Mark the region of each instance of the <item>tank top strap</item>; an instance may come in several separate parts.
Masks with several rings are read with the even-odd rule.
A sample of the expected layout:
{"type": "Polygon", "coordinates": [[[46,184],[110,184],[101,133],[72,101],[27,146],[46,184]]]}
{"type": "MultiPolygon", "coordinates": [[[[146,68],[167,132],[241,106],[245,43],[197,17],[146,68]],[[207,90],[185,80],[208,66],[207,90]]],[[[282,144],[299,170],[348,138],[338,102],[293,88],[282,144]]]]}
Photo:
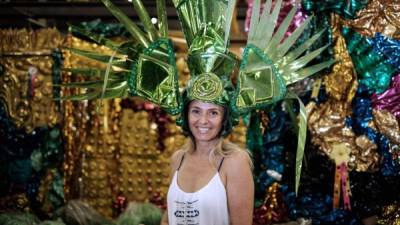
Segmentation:
{"type": "Polygon", "coordinates": [[[224,156],[221,160],[221,161],[218,168],[218,172],[219,172],[222,166],[224,160],[224,156]]]}
{"type": "Polygon", "coordinates": [[[181,166],[185,156],[185,153],[183,153],[183,154],[180,161],[179,166],[178,165],[177,172],[179,170],[181,166]]]}

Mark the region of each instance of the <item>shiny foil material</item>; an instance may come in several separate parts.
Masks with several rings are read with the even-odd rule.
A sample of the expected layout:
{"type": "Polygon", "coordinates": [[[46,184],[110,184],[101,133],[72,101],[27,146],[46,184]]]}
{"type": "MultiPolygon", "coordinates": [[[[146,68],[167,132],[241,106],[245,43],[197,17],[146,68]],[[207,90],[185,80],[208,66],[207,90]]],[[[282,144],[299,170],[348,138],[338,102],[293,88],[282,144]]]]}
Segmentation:
{"type": "MultiPolygon", "coordinates": [[[[284,145],[280,141],[283,137],[285,129],[285,123],[286,119],[281,107],[277,107],[272,111],[267,114],[268,115],[263,115],[262,118],[268,117],[269,121],[268,126],[265,126],[265,130],[262,138],[264,146],[267,146],[263,150],[261,156],[254,160],[256,164],[261,164],[261,167],[266,169],[260,169],[260,171],[254,171],[256,178],[256,191],[262,192],[272,185],[275,182],[281,181],[282,175],[285,171],[284,163],[284,145]]],[[[247,141],[249,146],[255,146],[253,135],[248,135],[247,141]]],[[[253,131],[255,131],[248,128],[249,134],[253,131]]],[[[250,149],[255,152],[258,149],[250,149]]]]}
{"type": "Polygon", "coordinates": [[[352,224],[358,224],[358,219],[354,218],[351,212],[343,210],[332,210],[332,197],[324,194],[312,192],[305,194],[300,197],[296,197],[294,192],[287,192],[283,194],[285,194],[285,202],[289,210],[289,218],[295,218],[306,217],[312,219],[312,224],[324,225],[327,224],[335,225],[352,224]]]}
{"type": "MultiPolygon", "coordinates": [[[[140,30],[136,24],[109,0],[101,0],[113,15],[118,19],[137,42],[128,42],[120,44],[84,29],[72,26],[71,29],[112,50],[111,54],[101,54],[91,51],[84,51],[80,49],[71,49],[72,52],[103,63],[108,66],[104,69],[68,68],[71,73],[100,77],[100,80],[92,80],[84,82],[68,83],[62,85],[72,88],[87,88],[88,92],[65,99],[78,100],[105,98],[127,97],[128,94],[145,98],[160,106],[169,113],[175,115],[180,113],[186,101],[197,99],[203,101],[231,107],[235,113],[246,113],[251,109],[262,109],[284,97],[287,85],[297,82],[330,66],[334,62],[328,60],[321,63],[305,67],[329,46],[319,47],[310,53],[303,55],[308,49],[321,35],[321,30],[294,48],[297,39],[301,36],[311,19],[306,19],[304,23],[283,41],[285,34],[297,11],[297,7],[293,7],[287,14],[288,15],[277,27],[276,25],[282,6],[280,0],[273,6],[272,1],[268,1],[265,6],[266,10],[260,15],[260,1],[255,2],[249,34],[247,49],[259,49],[260,54],[254,54],[248,57],[244,55],[244,61],[240,68],[237,91],[232,87],[231,76],[238,64],[238,60],[229,50],[229,41],[230,29],[235,7],[234,1],[174,0],[173,2],[178,14],[188,47],[188,64],[191,76],[183,98],[180,96],[173,48],[164,31],[158,32],[151,23],[147,12],[139,0],[133,1],[134,7],[144,28],[140,30]],[[265,95],[261,89],[272,90],[265,95]]],[[[157,1],[158,9],[163,8],[161,1],[157,1]]]]}
{"type": "Polygon", "coordinates": [[[325,13],[316,14],[312,12],[305,12],[309,15],[313,15],[313,16],[309,25],[305,30],[303,35],[298,39],[296,45],[299,45],[303,43],[308,39],[319,32],[323,30],[323,32],[321,35],[310,48],[310,50],[314,50],[324,46],[328,44],[328,49],[320,53],[316,58],[316,62],[322,62],[327,60],[331,60],[333,57],[333,33],[330,18],[331,17],[329,13],[323,14],[325,13]]]}
{"type": "Polygon", "coordinates": [[[367,39],[356,32],[346,27],[341,30],[344,37],[345,37],[348,51],[350,54],[356,69],[358,75],[359,83],[365,85],[370,92],[380,93],[386,90],[390,84],[390,80],[395,71],[395,69],[391,64],[387,63],[387,59],[383,56],[375,52],[372,45],[367,41],[367,39]]]}
{"type": "Polygon", "coordinates": [[[373,111],[375,124],[380,133],[386,137],[390,141],[388,154],[391,154],[393,161],[395,165],[400,166],[400,129],[399,124],[394,115],[392,114],[388,111],[384,110],[380,110],[374,109],[373,111]]]}
{"type": "MultiPolygon", "coordinates": [[[[285,32],[285,37],[289,36],[295,29],[301,25],[307,17],[307,16],[300,6],[300,8],[296,11],[296,12],[295,16],[286,33],[285,32]]],[[[279,14],[278,21],[277,20],[278,25],[281,24],[284,19],[288,14],[291,8],[296,4],[296,0],[284,0],[282,4],[283,4],[282,8],[279,14]]],[[[248,32],[250,28],[250,21],[253,8],[254,0],[247,0],[248,7],[246,12],[245,25],[245,32],[248,32]]],[[[261,12],[262,12],[265,5],[265,2],[261,7],[261,12]]]]}
{"type": "MultiPolygon", "coordinates": [[[[93,33],[86,29],[74,26],[71,27],[72,32],[77,33],[86,37],[98,44],[111,50],[111,53],[106,54],[95,51],[87,51],[77,48],[70,48],[73,53],[83,56],[102,63],[108,66],[104,69],[83,67],[66,69],[76,75],[83,75],[87,77],[94,77],[98,80],[92,79],[89,81],[63,84],[65,87],[86,89],[87,92],[76,95],[64,96],[63,99],[80,100],[114,98],[125,98],[129,95],[138,96],[142,97],[159,105],[170,114],[175,115],[179,113],[182,109],[182,100],[179,92],[177,71],[175,61],[175,52],[165,30],[166,27],[161,17],[159,29],[158,31],[152,23],[147,12],[140,1],[133,1],[134,8],[144,26],[144,32],[127,16],[109,0],[101,0],[108,9],[123,25],[136,41],[127,41],[121,44],[116,41],[111,40],[101,35],[93,33]]],[[[166,13],[162,5],[158,4],[163,17],[166,13]]]]}
{"type": "Polygon", "coordinates": [[[275,223],[287,220],[287,211],[285,206],[282,192],[279,183],[275,182],[266,190],[266,196],[263,203],[260,207],[256,208],[253,215],[254,225],[262,225],[275,223]]]}
{"type": "Polygon", "coordinates": [[[393,202],[395,203],[383,207],[382,212],[383,212],[381,216],[380,216],[378,220],[379,224],[392,225],[400,225],[400,203],[398,202],[393,202]]]}
{"type": "Polygon", "coordinates": [[[3,73],[0,77],[0,100],[6,107],[7,112],[9,116],[19,128],[24,128],[28,133],[32,132],[35,128],[43,126],[53,126],[59,122],[60,118],[58,112],[58,108],[53,98],[53,87],[52,68],[55,62],[52,56],[52,49],[61,47],[65,39],[57,29],[39,29],[34,31],[25,29],[15,30],[10,29],[8,30],[0,30],[0,65],[2,65],[3,73]]]}
{"type": "Polygon", "coordinates": [[[386,136],[393,144],[400,145],[400,127],[398,122],[394,116],[394,115],[389,112],[390,111],[383,110],[379,110],[375,109],[373,110],[374,120],[375,124],[380,133],[386,136]]]}
{"type": "Polygon", "coordinates": [[[381,135],[379,139],[379,146],[381,154],[381,173],[385,176],[399,176],[400,174],[400,170],[399,153],[399,149],[392,149],[389,139],[382,135],[381,135]]]}
{"type": "Polygon", "coordinates": [[[355,94],[357,86],[357,75],[351,58],[347,50],[345,39],[337,32],[337,37],[334,49],[335,58],[337,61],[334,65],[332,69],[331,73],[324,76],[323,81],[325,85],[327,93],[333,98],[338,101],[344,101],[348,104],[350,104],[355,94]]]}
{"type": "MultiPolygon", "coordinates": [[[[176,7],[182,26],[188,46],[191,47],[192,43],[196,41],[195,39],[200,39],[207,40],[207,35],[198,35],[202,32],[209,33],[213,33],[213,37],[219,37],[223,40],[227,34],[225,32],[225,26],[227,19],[224,13],[227,8],[227,3],[223,0],[208,1],[200,0],[173,0],[174,6],[176,7]],[[208,26],[205,26],[207,22],[209,23],[208,26]]],[[[219,43],[210,44],[216,47],[219,43]]]]}
{"type": "Polygon", "coordinates": [[[307,105],[309,113],[308,127],[312,135],[312,142],[320,147],[327,155],[331,155],[334,145],[338,143],[344,143],[351,149],[349,162],[348,166],[349,170],[364,171],[376,171],[378,168],[379,156],[377,152],[377,146],[366,136],[357,136],[350,127],[346,126],[346,115],[350,114],[349,107],[346,103],[332,100],[328,100],[327,102],[321,104],[317,107],[311,103],[307,105]]]}
{"type": "Polygon", "coordinates": [[[252,45],[248,45],[244,51],[241,66],[242,70],[239,74],[238,81],[238,87],[239,91],[236,102],[237,108],[244,111],[250,108],[258,107],[259,108],[264,107],[268,104],[274,103],[284,97],[286,93],[286,87],[285,82],[281,75],[273,64],[273,63],[262,51],[262,50],[252,45]],[[252,68],[254,64],[258,65],[259,69],[252,68]]]}
{"type": "Polygon", "coordinates": [[[377,146],[373,143],[365,136],[357,136],[353,131],[346,123],[346,116],[351,115],[351,103],[355,95],[357,87],[357,78],[353,63],[347,49],[345,40],[338,30],[334,26],[334,33],[336,41],[334,51],[337,62],[333,67],[332,72],[324,77],[324,82],[327,92],[330,97],[328,101],[318,105],[314,102],[310,102],[307,106],[308,116],[309,114],[308,126],[312,136],[312,142],[320,147],[328,156],[332,155],[333,147],[339,143],[344,143],[350,150],[350,155],[348,165],[349,170],[365,171],[370,170],[376,170],[378,161],[377,146]]]}
{"type": "Polygon", "coordinates": [[[133,66],[128,83],[130,89],[131,95],[137,95],[156,103],[165,110],[174,115],[178,114],[182,108],[180,96],[178,91],[178,77],[173,47],[172,42],[167,39],[159,39],[155,41],[139,56],[137,65],[133,66]]]}
{"type": "Polygon", "coordinates": [[[368,41],[372,46],[373,44],[374,50],[378,53],[383,54],[387,59],[388,62],[394,67],[400,69],[400,41],[382,35],[382,34],[378,33],[373,37],[375,38],[368,39],[368,41]]]}
{"type": "Polygon", "coordinates": [[[272,7],[271,1],[267,1],[263,12],[260,16],[260,1],[255,1],[254,4],[250,29],[248,35],[248,41],[242,57],[237,85],[237,90],[234,94],[235,105],[233,110],[241,112],[253,109],[263,109],[267,106],[283,98],[285,94],[286,85],[292,84],[308,77],[333,64],[333,60],[322,62],[322,63],[307,67],[307,63],[314,59],[328,47],[327,45],[321,47],[310,53],[300,57],[324,32],[320,31],[300,45],[296,46],[297,39],[303,34],[304,30],[311,22],[311,18],[307,18],[303,24],[288,38],[283,41],[282,40],[287,29],[294,17],[297,7],[292,8],[287,17],[280,25],[276,32],[273,32],[274,22],[277,18],[281,1],[279,1],[272,7]]]}
{"type": "Polygon", "coordinates": [[[330,0],[326,1],[312,0],[303,0],[302,3],[304,10],[311,12],[320,13],[333,12],[345,18],[351,19],[355,17],[357,12],[362,9],[368,4],[368,0],[330,0]]]}
{"type": "Polygon", "coordinates": [[[400,39],[400,11],[399,9],[400,5],[400,1],[384,0],[370,0],[367,6],[363,9],[358,12],[355,20],[346,20],[345,25],[350,27],[357,32],[365,36],[374,37],[377,32],[381,33],[385,36],[390,37],[396,39],[400,39]]]}
{"type": "Polygon", "coordinates": [[[185,0],[174,0],[173,2],[178,14],[185,37],[188,48],[188,62],[191,78],[187,86],[187,95],[183,97],[185,101],[196,99],[225,106],[229,106],[233,90],[230,78],[234,69],[238,66],[238,61],[236,57],[227,50],[230,31],[230,26],[234,5],[230,2],[219,0],[213,1],[193,0],[195,1],[185,0]]]}
{"type": "MultiPolygon", "coordinates": [[[[362,156],[373,157],[370,159],[365,159],[372,163],[372,169],[377,166],[378,159],[377,152],[370,148],[370,146],[374,146],[379,144],[379,150],[381,154],[386,147],[383,140],[379,140],[385,137],[381,135],[377,132],[374,124],[373,119],[372,109],[370,97],[367,87],[360,85],[357,90],[356,96],[352,103],[352,113],[351,117],[346,117],[346,124],[351,127],[357,135],[361,135],[356,142],[359,146],[363,146],[362,156]],[[381,146],[385,145],[385,147],[381,146]]],[[[379,160],[380,164],[383,161],[379,160]]],[[[382,168],[382,165],[379,166],[382,168]]]]}
{"type": "Polygon", "coordinates": [[[391,88],[380,94],[375,94],[371,96],[373,107],[379,110],[386,110],[390,111],[400,122],[400,73],[392,78],[391,88]]]}

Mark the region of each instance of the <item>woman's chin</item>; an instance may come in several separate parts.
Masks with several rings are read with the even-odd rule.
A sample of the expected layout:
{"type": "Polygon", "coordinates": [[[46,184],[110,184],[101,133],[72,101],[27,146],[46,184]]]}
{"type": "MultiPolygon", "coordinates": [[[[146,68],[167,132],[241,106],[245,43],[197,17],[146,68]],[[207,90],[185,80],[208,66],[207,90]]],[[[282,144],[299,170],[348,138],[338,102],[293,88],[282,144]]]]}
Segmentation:
{"type": "Polygon", "coordinates": [[[216,139],[216,135],[202,134],[196,134],[198,135],[194,135],[196,142],[211,142],[215,140],[216,139]]]}

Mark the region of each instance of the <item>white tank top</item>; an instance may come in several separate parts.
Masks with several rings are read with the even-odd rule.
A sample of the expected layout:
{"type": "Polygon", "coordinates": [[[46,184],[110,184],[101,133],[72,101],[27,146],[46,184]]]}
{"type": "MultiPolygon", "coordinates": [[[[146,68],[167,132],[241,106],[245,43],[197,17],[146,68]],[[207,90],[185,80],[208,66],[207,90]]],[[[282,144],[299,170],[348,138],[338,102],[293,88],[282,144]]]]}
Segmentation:
{"type": "Polygon", "coordinates": [[[184,192],[178,185],[178,169],[174,174],[167,196],[168,217],[169,225],[229,225],[229,219],[226,192],[218,171],[208,183],[198,191],[191,193],[184,192]]]}

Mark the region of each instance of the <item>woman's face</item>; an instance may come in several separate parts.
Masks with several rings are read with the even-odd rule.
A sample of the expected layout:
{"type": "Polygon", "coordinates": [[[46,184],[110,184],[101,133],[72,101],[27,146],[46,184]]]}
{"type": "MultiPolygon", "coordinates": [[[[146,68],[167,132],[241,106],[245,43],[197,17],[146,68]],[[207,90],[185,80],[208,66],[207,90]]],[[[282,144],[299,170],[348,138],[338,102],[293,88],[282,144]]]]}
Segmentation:
{"type": "Polygon", "coordinates": [[[224,117],[224,108],[221,106],[212,103],[208,103],[196,100],[189,103],[188,116],[189,128],[194,137],[196,141],[210,141],[216,138],[220,132],[222,124],[224,117]]]}

